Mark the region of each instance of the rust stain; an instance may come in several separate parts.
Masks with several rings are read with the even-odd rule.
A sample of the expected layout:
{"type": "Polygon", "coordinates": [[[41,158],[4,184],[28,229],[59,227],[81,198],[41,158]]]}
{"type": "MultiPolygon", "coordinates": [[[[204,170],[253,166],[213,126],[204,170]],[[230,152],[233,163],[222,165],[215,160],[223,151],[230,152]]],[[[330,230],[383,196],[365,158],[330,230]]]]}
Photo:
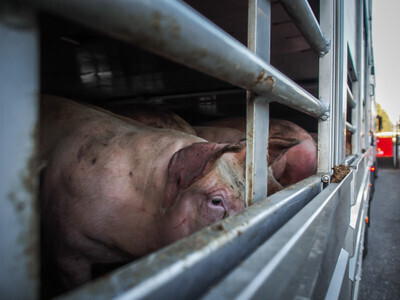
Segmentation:
{"type": "Polygon", "coordinates": [[[254,82],[254,85],[256,85],[261,82],[265,74],[265,70],[261,70],[261,71],[257,77],[256,78],[254,82]]]}
{"type": "Polygon", "coordinates": [[[160,12],[157,11],[153,13],[152,26],[157,30],[161,30],[161,18],[162,16],[160,12]]]}
{"type": "Polygon", "coordinates": [[[273,91],[275,83],[275,78],[269,75],[269,77],[268,75],[265,80],[271,87],[273,91]]]}
{"type": "Polygon", "coordinates": [[[224,228],[223,224],[219,224],[215,226],[211,229],[215,230],[222,231],[224,230],[224,228]]]}
{"type": "Polygon", "coordinates": [[[333,167],[334,172],[332,176],[331,181],[333,183],[338,183],[342,181],[350,171],[350,169],[349,167],[342,164],[333,167]]]}
{"type": "Polygon", "coordinates": [[[266,73],[265,70],[261,70],[259,74],[254,81],[254,85],[260,84],[259,83],[264,81],[265,82],[270,86],[271,86],[271,90],[274,90],[275,83],[276,81],[274,77],[270,75],[269,75],[265,77],[266,73]]]}
{"type": "Polygon", "coordinates": [[[168,25],[171,31],[174,36],[178,37],[180,36],[181,28],[178,22],[175,18],[170,18],[168,25]]]}

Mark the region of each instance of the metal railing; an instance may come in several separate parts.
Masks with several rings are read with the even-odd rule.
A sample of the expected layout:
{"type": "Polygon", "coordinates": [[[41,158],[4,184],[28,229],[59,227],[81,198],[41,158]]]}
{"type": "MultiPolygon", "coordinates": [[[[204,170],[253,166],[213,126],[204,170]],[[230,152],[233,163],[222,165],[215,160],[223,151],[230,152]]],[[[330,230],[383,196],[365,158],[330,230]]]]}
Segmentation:
{"type": "MultiPolygon", "coordinates": [[[[130,42],[175,61],[255,93],[254,103],[264,105],[271,101],[275,101],[322,120],[329,118],[329,106],[325,101],[317,99],[269,64],[266,59],[252,52],[182,1],[142,0],[123,1],[119,0],[102,0],[92,1],[70,0],[7,0],[11,3],[22,4],[38,10],[44,10],[100,31],[116,38],[130,42]]],[[[148,256],[113,273],[107,278],[94,282],[90,285],[61,298],[93,298],[94,296],[105,299],[118,296],[122,299],[132,297],[159,296],[165,297],[169,295],[177,297],[197,296],[223,276],[278,229],[322,190],[319,173],[296,185],[250,207],[233,218],[229,218],[177,243],[148,256]],[[196,284],[199,274],[207,274],[208,279],[200,284],[196,284]],[[187,282],[194,284],[181,284],[187,282]]],[[[295,12],[296,17],[306,19],[306,25],[297,24],[315,51],[321,55],[327,51],[329,43],[323,35],[306,1],[296,1],[302,8],[295,12]]],[[[258,157],[266,155],[262,152],[255,155],[258,157]]],[[[269,115],[268,108],[264,115],[269,115]]]]}
{"type": "Polygon", "coordinates": [[[317,99],[252,52],[247,48],[182,1],[168,1],[156,0],[150,1],[134,0],[130,1],[112,0],[85,1],[75,0],[12,0],[15,2],[33,6],[40,10],[45,10],[126,41],[142,46],[146,49],[220,79],[258,94],[268,97],[269,101],[276,101],[317,118],[326,119],[329,115],[329,107],[325,101],[317,99]]]}
{"type": "Polygon", "coordinates": [[[321,57],[327,53],[330,49],[330,40],[323,34],[316,18],[307,0],[280,0],[280,1],[294,22],[305,38],[309,43],[312,49],[321,57]]]}

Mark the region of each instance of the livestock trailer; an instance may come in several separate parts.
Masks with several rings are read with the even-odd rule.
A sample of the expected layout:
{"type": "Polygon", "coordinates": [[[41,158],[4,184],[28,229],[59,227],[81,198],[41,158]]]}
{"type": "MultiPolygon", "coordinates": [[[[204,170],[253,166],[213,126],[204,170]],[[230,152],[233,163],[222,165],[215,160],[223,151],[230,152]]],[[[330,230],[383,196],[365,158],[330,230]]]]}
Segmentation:
{"type": "Polygon", "coordinates": [[[155,104],[170,109],[192,123],[233,116],[247,116],[246,195],[247,208],[237,214],[151,254],[119,268],[75,290],[59,295],[60,299],[195,299],[251,299],[255,298],[284,299],[303,298],[356,299],[362,272],[362,259],[365,223],[370,195],[370,169],[374,161],[375,146],[372,137],[375,130],[374,66],[371,27],[371,0],[221,0],[217,1],[205,0],[101,0],[93,1],[71,0],[5,0],[0,3],[0,34],[3,40],[0,49],[1,141],[1,246],[0,296],[5,299],[38,299],[43,288],[40,277],[40,233],[38,203],[40,164],[37,158],[39,107],[40,94],[55,94],[106,108],[125,107],[139,103],[155,104]],[[267,197],[267,142],[269,118],[285,119],[296,123],[318,138],[318,168],[314,175],[267,197]],[[346,171],[338,180],[332,181],[340,170],[346,171]]]}
{"type": "Polygon", "coordinates": [[[377,138],[376,146],[377,150],[376,155],[377,158],[385,159],[386,158],[392,158],[393,160],[393,165],[396,169],[398,166],[398,160],[399,152],[398,148],[399,144],[399,139],[400,141],[399,134],[396,132],[380,132],[376,134],[377,138]]]}

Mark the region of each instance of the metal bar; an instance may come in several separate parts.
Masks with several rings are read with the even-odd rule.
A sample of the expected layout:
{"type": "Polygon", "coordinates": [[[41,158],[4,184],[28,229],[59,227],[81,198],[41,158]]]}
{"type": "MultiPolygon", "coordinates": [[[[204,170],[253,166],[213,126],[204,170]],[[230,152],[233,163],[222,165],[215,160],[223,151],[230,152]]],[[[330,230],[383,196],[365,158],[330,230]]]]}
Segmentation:
{"type": "Polygon", "coordinates": [[[266,62],[270,63],[270,43],[271,21],[271,13],[270,0],[250,0],[248,6],[249,4],[248,21],[248,48],[255,53],[266,62]]]}
{"type": "Polygon", "coordinates": [[[340,299],[340,293],[342,289],[342,285],[344,284],[346,280],[348,281],[349,280],[347,276],[345,276],[348,271],[349,255],[349,254],[346,250],[342,249],[341,250],[335,269],[335,270],[332,276],[332,279],[329,286],[328,290],[324,299],[329,300],[340,299]]]}
{"type": "Polygon", "coordinates": [[[347,101],[351,108],[355,108],[357,105],[356,100],[355,102],[353,94],[352,92],[348,86],[347,87],[347,101]]]}
{"type": "Polygon", "coordinates": [[[351,116],[352,123],[359,129],[358,134],[352,135],[351,150],[352,153],[360,153],[362,148],[361,145],[361,137],[364,131],[361,122],[362,118],[361,115],[362,101],[363,97],[362,92],[362,87],[364,83],[364,76],[362,75],[364,71],[363,64],[363,11],[361,1],[358,1],[356,13],[356,26],[355,45],[354,54],[349,47],[349,53],[350,57],[349,61],[350,65],[350,79],[352,82],[352,91],[348,85],[347,87],[348,91],[347,100],[352,109],[351,116]]]}
{"type": "MultiPolygon", "coordinates": [[[[327,100],[332,110],[335,105],[335,94],[336,92],[334,88],[336,86],[335,65],[336,46],[334,38],[336,34],[335,22],[336,18],[336,6],[334,0],[320,1],[320,12],[321,26],[331,39],[333,43],[332,50],[320,59],[319,68],[319,93],[320,97],[327,100]]],[[[333,148],[334,141],[333,137],[334,131],[334,118],[330,118],[324,121],[319,121],[318,126],[318,172],[326,174],[330,174],[334,159],[333,148]]]]}
{"type": "MultiPolygon", "coordinates": [[[[338,184],[331,184],[310,202],[255,251],[221,281],[215,284],[213,288],[209,290],[203,299],[261,299],[266,297],[270,299],[323,299],[335,268],[336,263],[345,240],[348,224],[350,208],[349,198],[343,193],[344,187],[350,186],[350,178],[348,177],[338,184]]],[[[342,274],[346,280],[346,274],[342,274]]]]}
{"type": "Polygon", "coordinates": [[[310,45],[315,52],[321,57],[327,53],[330,49],[330,40],[323,34],[316,18],[307,0],[280,0],[280,1],[296,25],[310,45]]]}
{"type": "Polygon", "coordinates": [[[355,134],[357,131],[357,127],[353,126],[351,123],[347,122],[346,123],[346,130],[352,133],[353,134],[355,134]]]}
{"type": "MultiPolygon", "coordinates": [[[[268,146],[269,124],[269,101],[264,97],[254,95],[250,90],[247,94],[247,116],[246,173],[246,203],[250,204],[267,198],[268,178],[268,146]]],[[[270,62],[271,6],[269,0],[250,0],[248,3],[248,45],[249,49],[257,54],[266,62],[270,62]]]]}
{"type": "Polygon", "coordinates": [[[347,107],[346,102],[347,70],[347,44],[345,34],[345,0],[340,0],[336,2],[337,4],[337,38],[338,40],[336,52],[336,84],[336,98],[334,123],[335,139],[335,159],[334,164],[338,166],[345,157],[346,153],[346,143],[345,128],[347,107]]]}
{"type": "Polygon", "coordinates": [[[39,69],[38,36],[35,15],[32,11],[27,11],[20,7],[13,7],[10,3],[0,2],[0,34],[1,38],[0,57],[0,137],[2,143],[0,151],[0,253],[1,257],[0,280],[0,299],[39,299],[39,231],[36,199],[38,178],[36,169],[37,129],[39,82],[39,69]]]}
{"type": "Polygon", "coordinates": [[[317,99],[263,60],[182,1],[171,1],[155,0],[151,1],[139,0],[126,1],[120,0],[100,0],[94,1],[68,0],[7,0],[19,2],[60,15],[75,22],[94,28],[115,37],[141,46],[151,51],[230,83],[266,97],[272,101],[276,101],[317,118],[325,119],[329,118],[329,107],[325,101],[317,99]]]}
{"type": "Polygon", "coordinates": [[[268,177],[269,168],[268,167],[268,147],[269,125],[269,103],[262,98],[251,94],[247,96],[247,120],[246,167],[246,201],[249,205],[255,202],[261,201],[267,197],[268,177]]]}
{"type": "Polygon", "coordinates": [[[101,279],[88,284],[77,290],[60,297],[59,299],[182,299],[197,299],[238,264],[284,224],[321,191],[320,175],[314,175],[292,186],[290,191],[284,190],[271,196],[268,200],[258,202],[231,218],[226,219],[184,239],[131,264],[121,268],[101,279]]]}

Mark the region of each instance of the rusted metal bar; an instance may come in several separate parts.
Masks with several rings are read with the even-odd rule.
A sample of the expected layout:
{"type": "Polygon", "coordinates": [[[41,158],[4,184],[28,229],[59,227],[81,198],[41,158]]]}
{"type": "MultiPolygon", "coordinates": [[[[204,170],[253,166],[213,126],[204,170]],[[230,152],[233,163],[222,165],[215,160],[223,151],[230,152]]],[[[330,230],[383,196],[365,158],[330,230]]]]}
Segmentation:
{"type": "Polygon", "coordinates": [[[329,115],[329,108],[326,102],[318,99],[313,96],[252,52],[240,43],[182,1],[169,1],[155,0],[151,1],[137,0],[128,1],[114,0],[83,1],[77,0],[8,0],[28,5],[32,5],[38,9],[52,12],[120,39],[136,44],[161,55],[215,77],[268,98],[271,101],[276,101],[318,118],[327,119],[329,115]]]}

